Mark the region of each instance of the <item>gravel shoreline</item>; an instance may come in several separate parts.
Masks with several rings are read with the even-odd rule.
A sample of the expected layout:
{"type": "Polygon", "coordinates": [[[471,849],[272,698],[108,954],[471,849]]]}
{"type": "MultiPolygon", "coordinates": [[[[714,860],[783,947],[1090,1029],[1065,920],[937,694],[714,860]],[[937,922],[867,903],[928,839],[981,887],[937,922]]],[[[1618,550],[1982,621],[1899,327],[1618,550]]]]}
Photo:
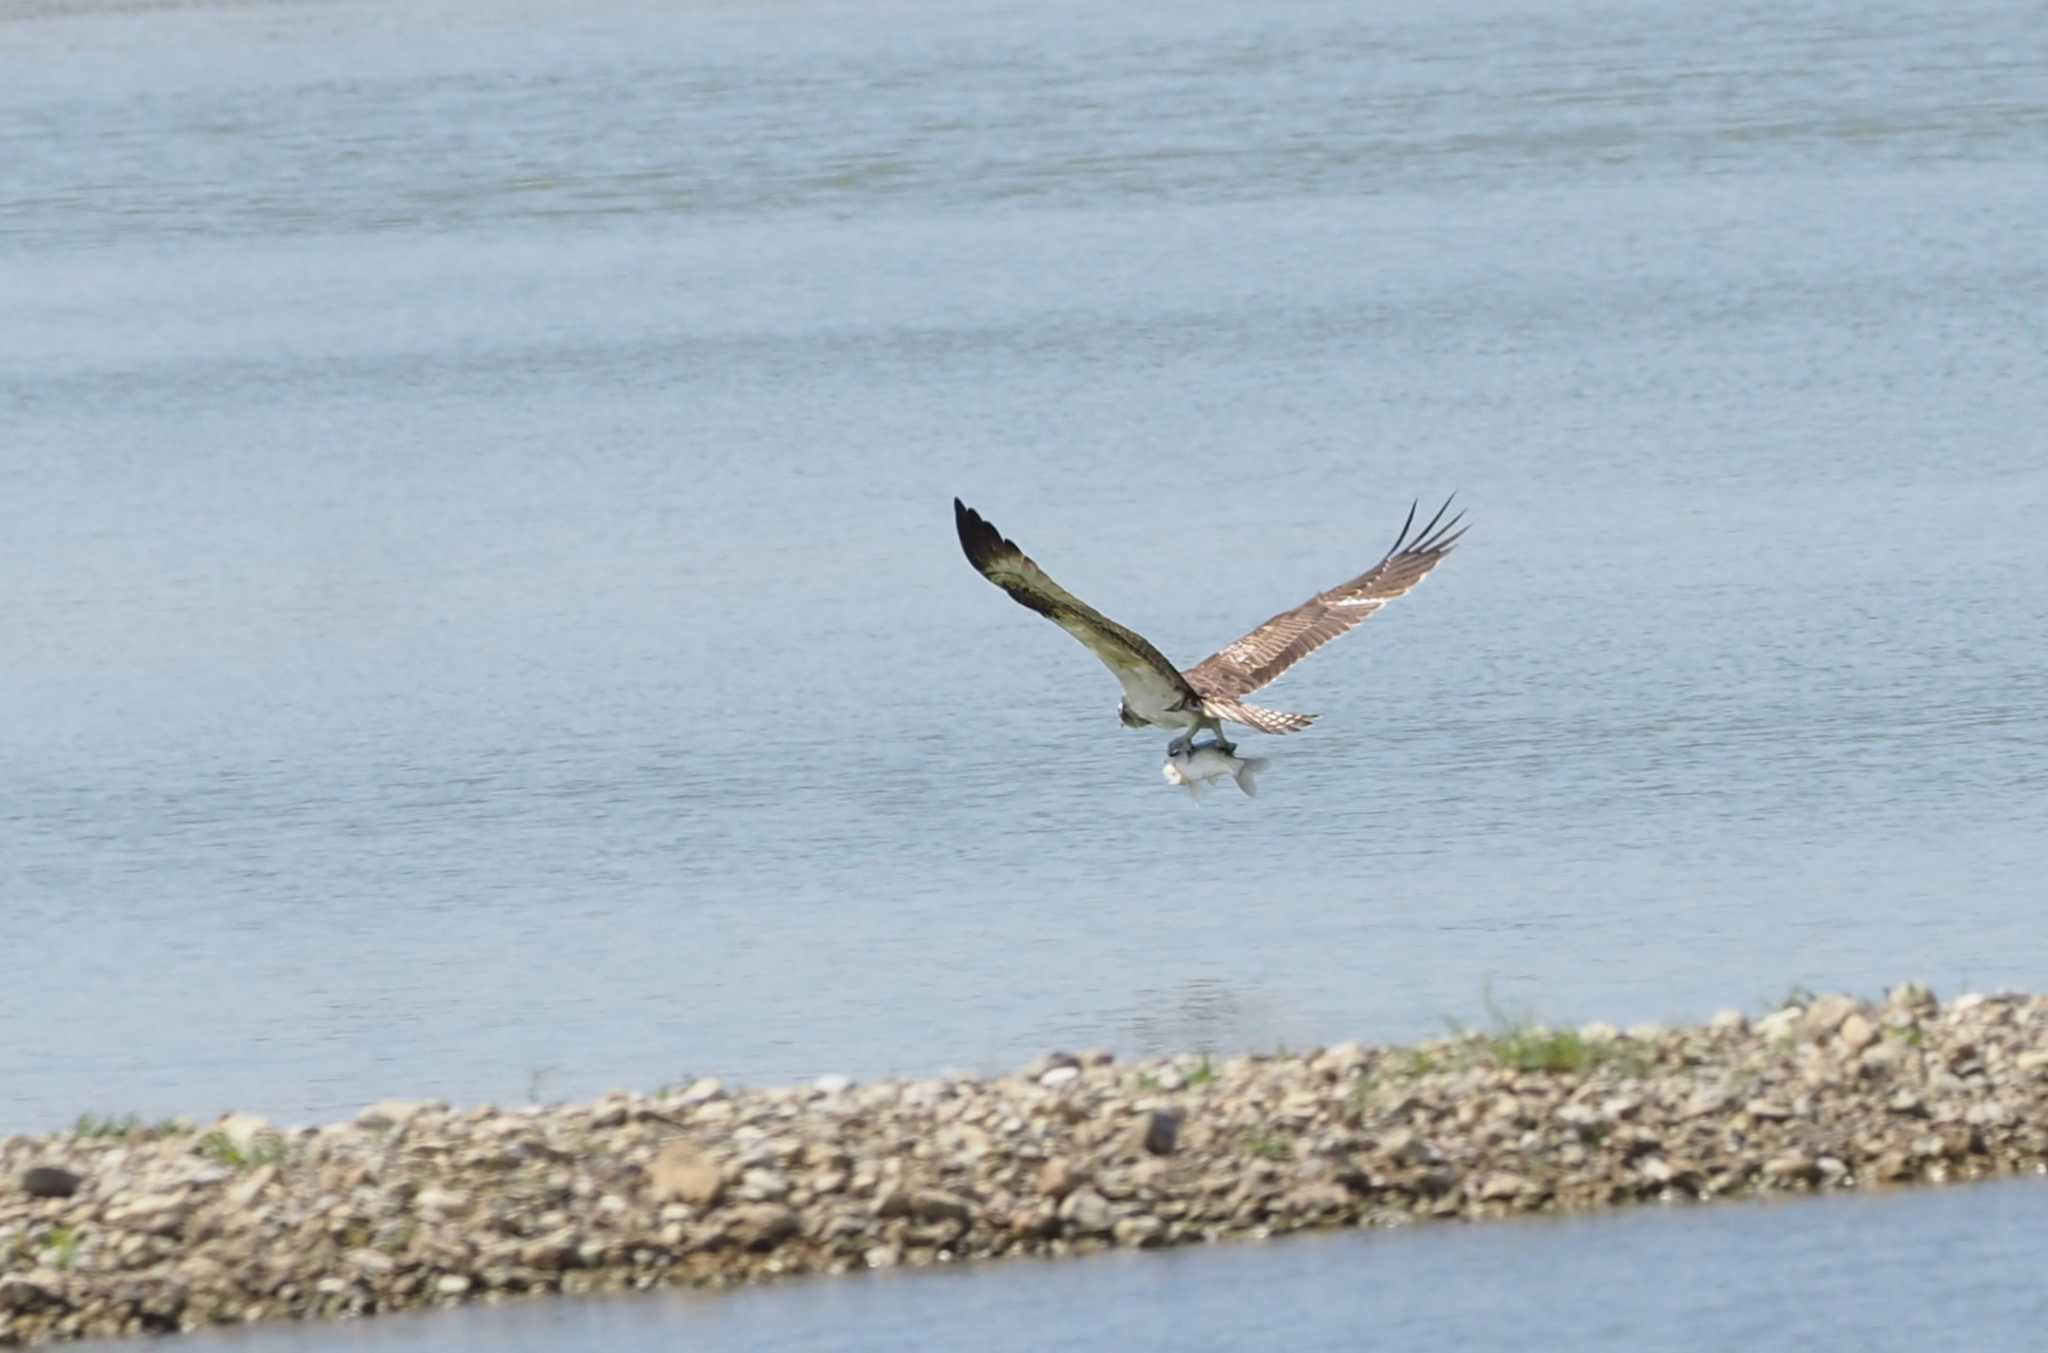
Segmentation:
{"type": "Polygon", "coordinates": [[[650,1096],[614,1092],[591,1103],[505,1109],[394,1101],[369,1107],[349,1123],[288,1130],[240,1113],[205,1128],[84,1121],[71,1133],[0,1140],[0,1346],[281,1318],[338,1317],[535,1293],[729,1283],[993,1257],[1193,1243],[1298,1230],[1955,1180],[2048,1169],[2048,996],[1964,995],[1944,1007],[1912,984],[1875,1003],[1817,996],[1751,1022],[1732,1010],[1695,1029],[1504,1028],[1407,1047],[1336,1046],[1300,1053],[1117,1063],[1106,1054],[1049,1054],[1016,1076],[739,1090],[706,1079],[650,1096]]]}

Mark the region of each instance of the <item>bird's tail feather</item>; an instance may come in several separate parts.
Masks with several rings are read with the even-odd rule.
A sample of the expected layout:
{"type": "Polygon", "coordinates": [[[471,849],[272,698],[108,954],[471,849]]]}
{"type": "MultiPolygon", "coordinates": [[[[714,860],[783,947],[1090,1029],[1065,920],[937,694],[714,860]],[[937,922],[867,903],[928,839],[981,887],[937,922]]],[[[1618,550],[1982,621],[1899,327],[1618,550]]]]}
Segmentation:
{"type": "Polygon", "coordinates": [[[1204,701],[1205,712],[1214,717],[1272,734],[1292,733],[1306,729],[1318,716],[1314,715],[1277,711],[1233,701],[1210,698],[1204,701]]]}

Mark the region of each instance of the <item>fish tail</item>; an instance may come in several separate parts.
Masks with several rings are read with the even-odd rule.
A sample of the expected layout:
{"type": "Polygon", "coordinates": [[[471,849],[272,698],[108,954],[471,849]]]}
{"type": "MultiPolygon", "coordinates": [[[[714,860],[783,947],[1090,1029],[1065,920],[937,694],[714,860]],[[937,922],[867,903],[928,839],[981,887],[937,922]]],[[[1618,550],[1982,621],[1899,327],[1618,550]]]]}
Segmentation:
{"type": "Polygon", "coordinates": [[[1242,763],[1234,774],[1233,779],[1244,795],[1249,798],[1256,797],[1256,776],[1268,766],[1268,758],[1255,757],[1243,759],[1242,763]]]}

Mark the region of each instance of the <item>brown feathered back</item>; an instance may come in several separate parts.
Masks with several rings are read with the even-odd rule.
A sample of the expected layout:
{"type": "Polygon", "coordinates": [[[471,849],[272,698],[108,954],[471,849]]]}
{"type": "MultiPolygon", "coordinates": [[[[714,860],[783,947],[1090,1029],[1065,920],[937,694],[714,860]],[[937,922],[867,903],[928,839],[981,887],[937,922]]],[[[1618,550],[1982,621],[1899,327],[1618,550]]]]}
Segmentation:
{"type": "Polygon", "coordinates": [[[1363,622],[1390,601],[1414,589],[1452,549],[1463,534],[1462,512],[1445,521],[1450,499],[1411,541],[1408,537],[1417,512],[1413,505],[1399,536],[1380,561],[1364,573],[1272,618],[1182,674],[1202,696],[1217,700],[1234,700],[1260,689],[1320,647],[1363,622]]]}

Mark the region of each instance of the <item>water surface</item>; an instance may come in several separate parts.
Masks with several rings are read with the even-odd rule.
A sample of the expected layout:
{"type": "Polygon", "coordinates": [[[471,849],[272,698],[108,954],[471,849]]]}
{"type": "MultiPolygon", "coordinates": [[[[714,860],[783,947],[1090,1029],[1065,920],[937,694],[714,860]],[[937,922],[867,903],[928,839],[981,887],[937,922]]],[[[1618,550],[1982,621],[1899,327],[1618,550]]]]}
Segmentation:
{"type": "Polygon", "coordinates": [[[341,2],[99,11],[0,21],[0,120],[15,130],[0,212],[0,893],[14,961],[0,990],[0,1131],[54,1127],[81,1110],[339,1116],[386,1094],[516,1102],[713,1072],[746,1079],[1011,1067],[1050,1045],[1237,1048],[1426,1034],[1495,1000],[1555,1019],[1697,1017],[1789,988],[2043,984],[2039,833],[2048,774],[2048,488],[2039,167],[2048,151],[2048,38],[2027,6],[1914,3],[1299,5],[421,3],[341,2]],[[974,576],[952,540],[951,496],[981,508],[1067,584],[1186,663],[1374,558],[1413,498],[1460,490],[1474,517],[1469,542],[1417,593],[1285,678],[1268,702],[1325,716],[1272,754],[1261,799],[1190,802],[1158,777],[1164,737],[1117,726],[1115,686],[1083,650],[974,576]]]}

